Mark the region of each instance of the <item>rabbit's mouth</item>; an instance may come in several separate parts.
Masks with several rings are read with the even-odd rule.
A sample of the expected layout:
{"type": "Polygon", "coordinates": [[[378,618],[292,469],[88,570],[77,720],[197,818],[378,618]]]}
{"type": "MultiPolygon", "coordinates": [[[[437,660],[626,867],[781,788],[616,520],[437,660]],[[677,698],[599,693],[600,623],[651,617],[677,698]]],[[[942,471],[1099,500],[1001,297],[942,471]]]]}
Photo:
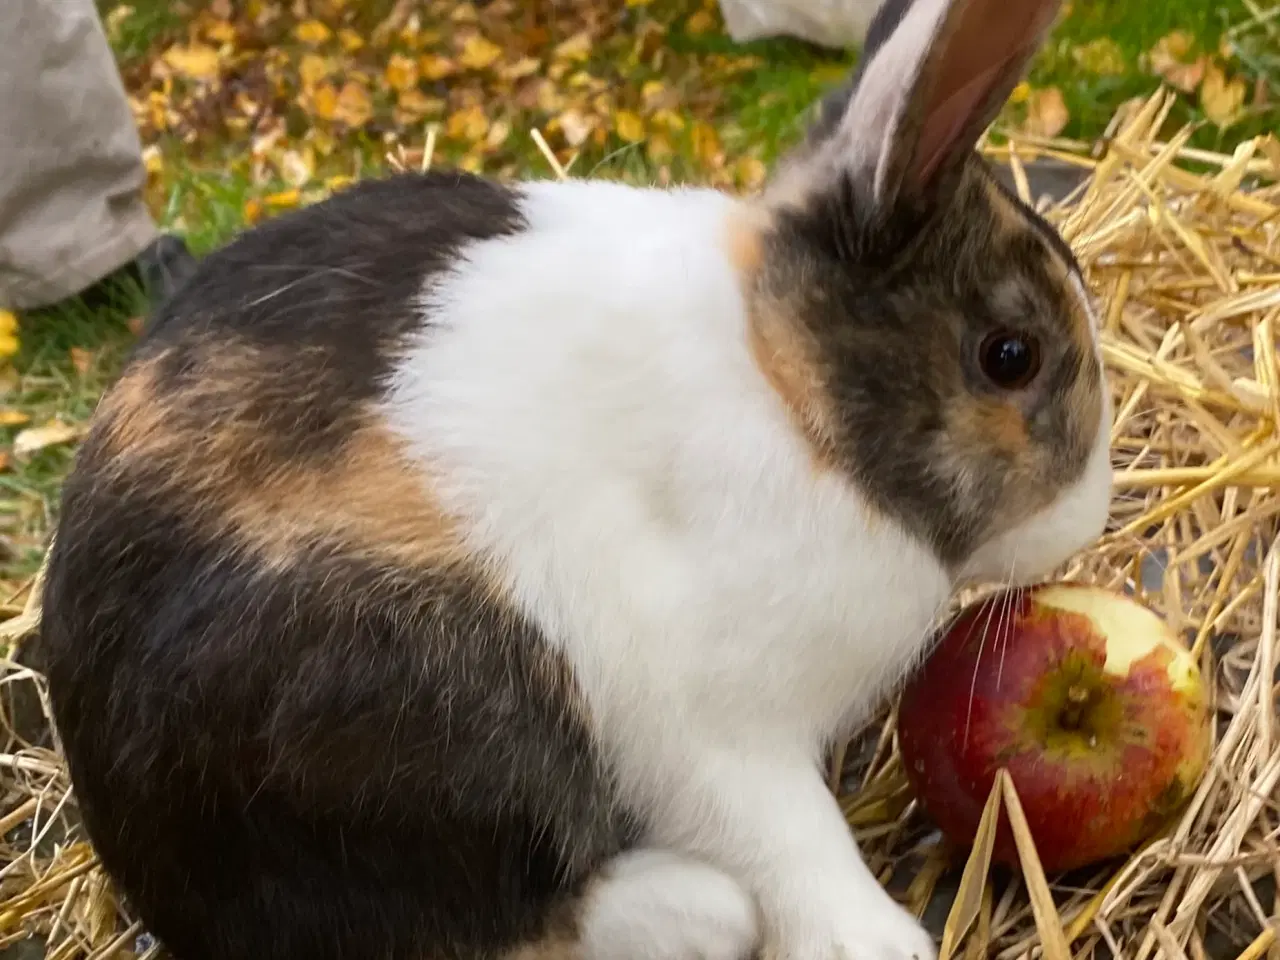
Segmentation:
{"type": "Polygon", "coordinates": [[[1029,586],[1052,574],[1079,551],[1087,548],[1103,535],[1110,513],[1112,490],[1112,473],[1109,442],[1112,406],[1108,396],[1104,401],[1095,441],[1084,469],[1076,481],[1062,489],[1053,501],[1018,525],[1004,530],[980,546],[960,567],[956,579],[961,585],[994,582],[1011,587],[1029,586]]]}

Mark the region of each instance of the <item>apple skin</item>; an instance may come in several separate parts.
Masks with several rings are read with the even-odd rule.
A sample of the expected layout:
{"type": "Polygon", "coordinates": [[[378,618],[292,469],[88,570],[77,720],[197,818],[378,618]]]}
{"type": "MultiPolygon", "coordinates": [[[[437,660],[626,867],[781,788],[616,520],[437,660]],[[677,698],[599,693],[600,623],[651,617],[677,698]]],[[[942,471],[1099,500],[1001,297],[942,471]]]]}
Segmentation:
{"type": "MultiPolygon", "coordinates": [[[[1208,760],[1211,743],[1210,717],[1204,684],[1195,662],[1156,614],[1125,595],[1079,584],[1043,584],[1002,592],[970,606],[953,621],[901,695],[897,732],[904,769],[920,805],[950,841],[970,846],[999,767],[1009,770],[1046,872],[1062,872],[1130,852],[1164,825],[1194,790],[1208,760]]],[[[1019,860],[1006,815],[1001,815],[994,859],[1015,866],[1019,860]]]]}

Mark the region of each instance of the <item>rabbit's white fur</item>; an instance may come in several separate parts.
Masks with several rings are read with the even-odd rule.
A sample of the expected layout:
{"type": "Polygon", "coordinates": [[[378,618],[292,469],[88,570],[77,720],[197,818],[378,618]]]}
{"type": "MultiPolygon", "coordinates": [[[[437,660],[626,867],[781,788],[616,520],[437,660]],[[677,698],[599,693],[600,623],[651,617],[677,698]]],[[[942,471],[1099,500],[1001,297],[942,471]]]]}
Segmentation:
{"type": "MultiPolygon", "coordinates": [[[[739,202],[710,190],[650,191],[600,182],[534,183],[521,188],[528,230],[463,250],[457,270],[423,294],[424,334],[399,367],[384,413],[430,472],[435,493],[468,524],[472,547],[496,560],[496,577],[570,662],[623,795],[645,818],[650,846],[706,861],[736,880],[759,906],[767,933],[796,959],[927,957],[934,951],[926,933],[884,893],[863,863],[819,769],[823,747],[865,714],[918,657],[955,584],[930,550],[868,504],[847,479],[820,467],[750,355],[741,280],[726,250],[739,202]]],[[[968,575],[1021,579],[1041,575],[1100,532],[1107,505],[1098,492],[1099,471],[1107,471],[1107,409],[1090,470],[1047,513],[984,552],[968,575]]],[[[712,883],[701,921],[697,901],[684,901],[692,943],[706,926],[735,913],[722,884],[712,883]]],[[[595,912],[613,917],[634,897],[637,923],[662,924],[633,879],[595,912]]],[[[672,882],[671,863],[654,872],[654,884],[672,882]]]]}
{"type": "Polygon", "coordinates": [[[618,856],[605,872],[603,880],[594,884],[581,908],[580,955],[587,960],[740,960],[751,956],[759,938],[756,906],[741,885],[716,867],[667,851],[638,850],[618,856]]]}

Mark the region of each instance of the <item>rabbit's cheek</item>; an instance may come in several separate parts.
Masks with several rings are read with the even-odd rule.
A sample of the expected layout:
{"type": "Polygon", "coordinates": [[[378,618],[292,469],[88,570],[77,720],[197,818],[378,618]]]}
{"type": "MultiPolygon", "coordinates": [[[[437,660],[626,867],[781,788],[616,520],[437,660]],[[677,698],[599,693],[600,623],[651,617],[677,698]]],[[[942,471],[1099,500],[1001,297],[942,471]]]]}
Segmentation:
{"type": "Polygon", "coordinates": [[[1013,584],[1032,583],[1046,576],[1102,534],[1109,515],[1112,487],[1109,437],[1112,409],[1109,399],[1104,397],[1087,461],[1078,478],[1066,487],[1044,508],[980,547],[963,567],[961,580],[991,580],[1013,584]]]}

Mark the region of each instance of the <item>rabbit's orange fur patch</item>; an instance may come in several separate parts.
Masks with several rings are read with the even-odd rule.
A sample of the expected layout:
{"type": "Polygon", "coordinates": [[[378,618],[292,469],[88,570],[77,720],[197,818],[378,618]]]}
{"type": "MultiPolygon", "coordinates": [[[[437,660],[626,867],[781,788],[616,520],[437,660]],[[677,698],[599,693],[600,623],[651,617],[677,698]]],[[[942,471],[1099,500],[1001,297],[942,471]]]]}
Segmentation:
{"type": "Polygon", "coordinates": [[[815,357],[815,346],[809,342],[794,320],[776,302],[764,301],[753,305],[750,313],[749,344],[753,361],[771,387],[776,392],[810,447],[816,466],[826,470],[833,464],[831,407],[815,357]]]}
{"type": "MultiPolygon", "coordinates": [[[[580,934],[578,916],[583,904],[585,894],[571,900],[562,901],[553,912],[540,936],[535,939],[526,940],[502,954],[500,960],[585,960],[579,938],[580,934]]],[[[588,882],[587,890],[599,880],[588,882]]]]}
{"type": "Polygon", "coordinates": [[[333,428],[341,433],[330,455],[308,459],[282,459],[273,446],[278,439],[262,421],[263,385],[273,382],[269,360],[251,350],[213,344],[198,361],[201,375],[176,382],[163,376],[165,354],[134,364],[105,398],[96,417],[102,448],[99,461],[121,482],[146,473],[148,486],[159,484],[164,495],[191,506],[187,515],[199,518],[210,534],[246,549],[270,566],[288,566],[310,548],[332,549],[417,569],[449,567],[468,559],[455,525],[433,497],[429,478],[406,458],[400,444],[369,411],[353,406],[349,421],[333,428]]]}
{"type": "Polygon", "coordinates": [[[113,456],[129,458],[146,455],[151,444],[163,433],[162,397],[158,396],[156,381],[162,356],[134,362],[119,380],[104,394],[94,414],[95,426],[113,456]]]}
{"type": "Polygon", "coordinates": [[[757,273],[764,261],[764,249],[761,223],[747,213],[743,212],[731,218],[727,226],[726,248],[730,261],[748,284],[751,277],[757,273]]]}
{"type": "Polygon", "coordinates": [[[824,470],[832,464],[831,441],[831,411],[815,358],[817,346],[809,341],[784,304],[760,293],[756,282],[765,262],[765,231],[768,226],[768,214],[761,209],[747,208],[730,219],[726,228],[725,247],[728,258],[740,276],[744,296],[748,304],[749,327],[747,333],[752,359],[770,386],[779,397],[812,450],[815,465],[824,470]]]}
{"type": "Polygon", "coordinates": [[[407,464],[397,443],[383,430],[371,424],[355,430],[331,463],[320,469],[282,465],[264,486],[256,488],[240,487],[228,476],[225,518],[238,537],[252,544],[264,557],[276,562],[287,562],[314,541],[330,541],[341,549],[416,569],[441,569],[468,560],[455,526],[432,498],[427,484],[407,464]]]}
{"type": "Polygon", "coordinates": [[[966,429],[972,434],[975,444],[992,443],[1006,454],[1013,457],[1020,457],[1026,452],[1029,444],[1028,426],[1024,415],[1014,404],[995,399],[977,401],[966,408],[971,420],[966,429]]]}

